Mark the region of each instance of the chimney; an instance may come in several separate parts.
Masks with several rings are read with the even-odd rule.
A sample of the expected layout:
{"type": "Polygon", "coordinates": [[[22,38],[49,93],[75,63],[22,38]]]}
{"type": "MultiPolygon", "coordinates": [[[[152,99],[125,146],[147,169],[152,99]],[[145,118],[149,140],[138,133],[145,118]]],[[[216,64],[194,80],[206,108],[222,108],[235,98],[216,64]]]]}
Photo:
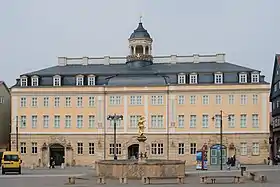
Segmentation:
{"type": "Polygon", "coordinates": [[[193,63],[199,63],[199,54],[193,54],[193,63]]]}
{"type": "Polygon", "coordinates": [[[58,57],[58,65],[61,66],[66,66],[67,64],[67,58],[65,57],[58,57]]]}
{"type": "Polygon", "coordinates": [[[104,56],[104,65],[109,65],[110,63],[110,56],[104,56]]]}
{"type": "Polygon", "coordinates": [[[225,54],[223,53],[219,53],[217,54],[216,55],[216,63],[224,63],[225,61],[225,54]]]}
{"type": "Polygon", "coordinates": [[[82,65],[88,65],[88,57],[83,57],[82,60],[82,65]]]}
{"type": "Polygon", "coordinates": [[[171,55],[170,60],[171,64],[176,64],[177,62],[177,55],[171,55]]]}

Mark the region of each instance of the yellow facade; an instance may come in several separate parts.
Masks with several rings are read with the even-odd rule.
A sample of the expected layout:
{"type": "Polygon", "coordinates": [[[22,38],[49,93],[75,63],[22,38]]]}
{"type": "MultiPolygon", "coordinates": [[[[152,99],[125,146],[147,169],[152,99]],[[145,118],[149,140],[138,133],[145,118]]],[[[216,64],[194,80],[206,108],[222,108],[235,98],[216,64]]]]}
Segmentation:
{"type": "MultiPolygon", "coordinates": [[[[119,158],[127,159],[131,152],[131,146],[138,143],[136,139],[137,134],[136,121],[140,115],[146,118],[146,127],[145,132],[147,137],[146,148],[149,158],[157,158],[180,159],[186,160],[188,165],[193,165],[195,161],[195,152],[205,144],[208,146],[209,163],[216,164],[217,158],[211,152],[211,147],[220,143],[219,134],[220,130],[218,122],[216,123],[215,117],[221,109],[224,113],[223,120],[223,142],[227,153],[226,157],[236,155],[237,159],[244,163],[256,164],[261,163],[268,157],[269,149],[268,141],[269,127],[269,103],[268,99],[269,85],[251,84],[241,84],[237,85],[185,85],[150,87],[123,87],[87,86],[79,87],[75,86],[67,87],[44,87],[12,88],[11,95],[12,99],[12,119],[19,115],[19,149],[22,153],[23,162],[27,165],[33,164],[43,166],[49,163],[51,145],[61,145],[64,150],[64,157],[66,165],[89,165],[99,159],[112,159],[113,127],[107,119],[108,115],[116,113],[125,117],[117,127],[117,139],[119,158]],[[231,115],[231,120],[227,117],[231,115]]],[[[11,142],[12,151],[16,149],[16,124],[13,119],[11,142]]]]}

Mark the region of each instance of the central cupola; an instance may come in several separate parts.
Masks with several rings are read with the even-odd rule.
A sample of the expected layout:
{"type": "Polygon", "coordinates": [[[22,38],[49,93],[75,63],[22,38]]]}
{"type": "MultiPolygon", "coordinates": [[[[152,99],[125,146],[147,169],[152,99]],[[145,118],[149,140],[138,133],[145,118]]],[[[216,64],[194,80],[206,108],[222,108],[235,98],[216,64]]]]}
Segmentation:
{"type": "Polygon", "coordinates": [[[153,41],[148,32],[143,26],[142,22],[140,21],[137,28],[134,31],[130,36],[129,40],[128,38],[129,43],[129,47],[130,53],[127,57],[127,61],[126,64],[130,67],[144,67],[153,64],[152,47],[152,43],[153,41]]]}

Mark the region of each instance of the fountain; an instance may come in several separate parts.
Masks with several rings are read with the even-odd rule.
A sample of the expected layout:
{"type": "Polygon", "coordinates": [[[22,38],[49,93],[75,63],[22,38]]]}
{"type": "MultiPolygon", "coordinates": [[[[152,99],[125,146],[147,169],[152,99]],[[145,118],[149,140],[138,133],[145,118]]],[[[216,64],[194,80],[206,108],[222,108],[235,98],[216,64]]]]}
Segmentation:
{"type": "Polygon", "coordinates": [[[130,179],[140,179],[145,176],[154,177],[176,177],[185,175],[185,161],[179,160],[155,159],[148,159],[147,154],[145,150],[145,142],[147,138],[144,134],[145,124],[144,126],[145,121],[144,117],[140,117],[138,124],[138,135],[137,139],[139,143],[139,153],[138,160],[102,160],[96,161],[96,168],[98,177],[113,178],[122,178],[124,177],[130,179]]]}

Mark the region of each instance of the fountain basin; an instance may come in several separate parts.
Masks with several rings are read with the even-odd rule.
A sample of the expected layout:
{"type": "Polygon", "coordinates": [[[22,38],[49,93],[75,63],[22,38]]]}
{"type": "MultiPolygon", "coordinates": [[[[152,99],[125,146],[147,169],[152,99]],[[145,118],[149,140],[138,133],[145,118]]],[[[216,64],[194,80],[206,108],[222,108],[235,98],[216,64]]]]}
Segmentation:
{"type": "Polygon", "coordinates": [[[179,160],[166,160],[152,159],[148,159],[143,162],[138,162],[138,160],[102,160],[96,161],[96,167],[97,175],[108,178],[115,178],[126,177],[129,179],[140,179],[144,176],[159,177],[170,177],[185,176],[185,161],[179,160]]]}

